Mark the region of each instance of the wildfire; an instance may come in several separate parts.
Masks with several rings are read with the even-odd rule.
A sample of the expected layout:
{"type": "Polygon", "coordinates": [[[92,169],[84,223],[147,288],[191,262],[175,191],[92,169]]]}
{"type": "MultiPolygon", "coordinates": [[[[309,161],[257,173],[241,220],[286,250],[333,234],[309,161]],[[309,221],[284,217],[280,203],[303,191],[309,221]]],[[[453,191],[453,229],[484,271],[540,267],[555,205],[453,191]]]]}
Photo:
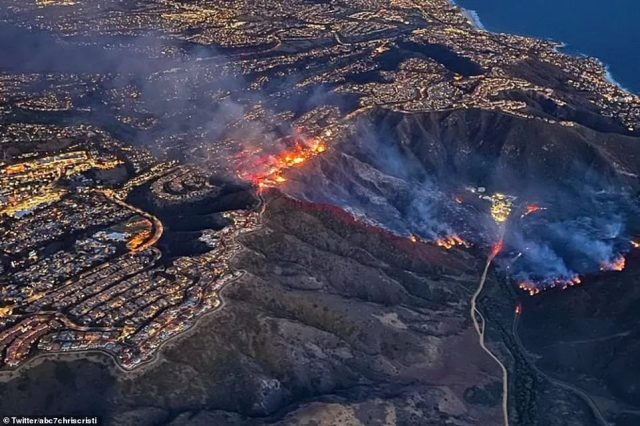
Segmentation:
{"type": "Polygon", "coordinates": [[[537,294],[541,291],[533,282],[528,281],[524,281],[519,284],[518,287],[523,290],[529,293],[529,295],[533,296],[537,294]]]}
{"type": "Polygon", "coordinates": [[[623,271],[626,265],[626,260],[624,256],[621,255],[617,257],[612,261],[603,263],[600,268],[601,271],[623,271]]]}
{"type": "Polygon", "coordinates": [[[416,243],[418,242],[418,238],[415,234],[411,234],[409,237],[409,238],[412,243],[416,243]]]}
{"type": "Polygon", "coordinates": [[[291,155],[287,155],[284,160],[285,164],[290,167],[299,164],[303,163],[306,159],[305,157],[301,155],[297,155],[293,156],[291,155]]]}
{"type": "Polygon", "coordinates": [[[442,247],[446,249],[451,249],[458,246],[470,247],[470,244],[459,236],[454,234],[454,235],[447,236],[436,240],[435,243],[437,246],[442,247]]]}
{"type": "Polygon", "coordinates": [[[516,306],[515,310],[515,314],[517,315],[521,315],[523,310],[522,304],[520,303],[519,302],[516,306]]]}
{"type": "Polygon", "coordinates": [[[565,289],[568,287],[578,285],[582,283],[582,279],[577,275],[573,277],[568,279],[559,279],[555,281],[554,282],[552,286],[554,287],[557,285],[562,285],[562,288],[565,289]]]}
{"type": "Polygon", "coordinates": [[[546,208],[542,207],[537,204],[529,204],[528,206],[527,204],[525,211],[522,215],[521,217],[524,217],[537,212],[544,210],[546,210],[546,208]]]}
{"type": "Polygon", "coordinates": [[[503,249],[504,245],[504,241],[505,240],[501,239],[493,245],[490,256],[491,259],[495,258],[503,249]]]}
{"type": "Polygon", "coordinates": [[[321,142],[318,142],[313,148],[314,152],[318,153],[322,153],[326,151],[327,148],[326,145],[321,142]]]}
{"type": "Polygon", "coordinates": [[[312,139],[307,141],[298,141],[294,147],[277,155],[274,155],[259,159],[257,162],[259,168],[265,170],[242,175],[242,177],[249,179],[255,184],[260,187],[276,186],[287,181],[284,175],[287,170],[304,164],[310,159],[327,151],[327,146],[323,141],[316,139],[312,139]]]}
{"type": "Polygon", "coordinates": [[[640,248],[640,241],[636,241],[632,240],[630,242],[633,248],[640,248]]]}
{"type": "Polygon", "coordinates": [[[542,291],[550,288],[561,287],[563,290],[569,287],[576,286],[582,283],[581,278],[577,275],[569,278],[559,278],[537,284],[531,281],[524,281],[519,283],[518,287],[533,296],[538,294],[542,291]]]}

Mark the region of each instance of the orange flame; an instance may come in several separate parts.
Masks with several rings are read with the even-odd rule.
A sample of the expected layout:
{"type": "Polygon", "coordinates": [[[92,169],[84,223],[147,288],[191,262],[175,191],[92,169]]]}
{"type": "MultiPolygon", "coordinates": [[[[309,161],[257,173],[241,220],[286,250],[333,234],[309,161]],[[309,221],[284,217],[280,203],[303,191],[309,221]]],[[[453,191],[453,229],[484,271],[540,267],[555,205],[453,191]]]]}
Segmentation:
{"type": "Polygon", "coordinates": [[[505,240],[501,239],[493,245],[490,256],[491,259],[495,258],[503,249],[504,247],[504,241],[505,240]]]}
{"type": "Polygon", "coordinates": [[[524,281],[519,284],[519,288],[529,293],[529,295],[533,296],[537,294],[541,291],[534,283],[528,281],[524,281]]]}
{"type": "Polygon", "coordinates": [[[451,249],[457,246],[470,247],[470,244],[459,236],[454,234],[454,235],[447,236],[436,240],[435,243],[437,246],[442,247],[446,249],[451,249]]]}
{"type": "Polygon", "coordinates": [[[325,152],[327,148],[326,145],[321,142],[317,142],[313,147],[313,150],[317,153],[321,153],[325,152]]]}
{"type": "Polygon", "coordinates": [[[299,142],[291,149],[283,152],[277,155],[267,156],[254,161],[253,167],[264,170],[256,173],[241,174],[241,177],[248,179],[261,188],[277,185],[287,181],[284,175],[288,170],[294,167],[298,167],[302,165],[312,158],[327,151],[327,147],[325,143],[319,140],[313,139],[305,142],[299,142]]]}
{"type": "Polygon", "coordinates": [[[574,286],[580,285],[582,282],[581,278],[577,275],[569,278],[559,278],[555,279],[550,282],[546,282],[543,284],[536,285],[533,281],[524,281],[518,284],[519,288],[525,291],[532,296],[536,295],[540,293],[544,290],[557,287],[561,287],[563,290],[574,286]]]}
{"type": "Polygon", "coordinates": [[[630,242],[633,248],[640,248],[640,241],[631,240],[630,242]]]}
{"type": "Polygon", "coordinates": [[[530,204],[526,206],[525,212],[523,213],[521,217],[524,217],[537,212],[544,210],[546,210],[546,208],[539,206],[540,205],[533,203],[535,204],[530,204]]]}
{"type": "Polygon", "coordinates": [[[620,255],[617,257],[612,261],[608,262],[604,262],[600,267],[601,271],[623,271],[626,265],[626,260],[624,256],[620,255]]]}

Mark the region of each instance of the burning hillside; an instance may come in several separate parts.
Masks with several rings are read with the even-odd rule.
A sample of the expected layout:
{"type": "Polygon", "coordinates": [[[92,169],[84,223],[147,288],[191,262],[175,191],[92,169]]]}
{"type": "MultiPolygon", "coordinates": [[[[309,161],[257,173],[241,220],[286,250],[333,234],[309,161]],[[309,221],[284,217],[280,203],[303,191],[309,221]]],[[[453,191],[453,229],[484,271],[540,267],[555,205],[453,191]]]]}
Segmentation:
{"type": "MultiPolygon", "coordinates": [[[[473,140],[492,140],[491,132],[471,139],[455,130],[455,125],[432,116],[433,127],[429,129],[415,127],[405,119],[391,125],[378,126],[362,125],[353,139],[327,152],[327,144],[318,140],[298,138],[290,149],[278,154],[258,157],[251,172],[243,176],[261,187],[279,185],[283,191],[297,198],[336,205],[371,223],[408,237],[413,241],[424,240],[446,249],[475,246],[490,248],[498,266],[531,295],[549,288],[567,288],[581,283],[581,276],[602,271],[621,271],[625,265],[624,254],[634,247],[628,236],[636,226],[633,214],[637,209],[627,189],[618,184],[616,175],[604,162],[595,169],[596,159],[587,166],[581,159],[590,148],[575,146],[574,163],[562,169],[552,169],[533,149],[522,166],[504,147],[479,147],[473,140]],[[466,149],[454,145],[469,144],[466,149]]],[[[512,143],[519,150],[523,149],[515,139],[512,143]]]]}
{"type": "Polygon", "coordinates": [[[255,152],[241,152],[237,157],[239,161],[238,170],[237,174],[241,179],[250,181],[259,188],[275,186],[282,184],[287,181],[286,175],[287,171],[293,168],[300,167],[316,156],[323,153],[327,150],[327,145],[324,141],[317,138],[309,138],[299,135],[294,137],[293,146],[284,148],[281,152],[273,154],[269,154],[259,150],[255,152]]]}

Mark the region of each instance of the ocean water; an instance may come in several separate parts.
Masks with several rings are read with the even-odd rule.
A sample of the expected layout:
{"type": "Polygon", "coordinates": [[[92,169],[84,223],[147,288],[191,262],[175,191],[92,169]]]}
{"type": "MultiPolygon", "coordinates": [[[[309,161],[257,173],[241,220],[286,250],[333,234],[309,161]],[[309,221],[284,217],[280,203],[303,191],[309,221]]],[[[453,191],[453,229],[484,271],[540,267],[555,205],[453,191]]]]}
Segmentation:
{"type": "Polygon", "coordinates": [[[598,58],[607,65],[611,78],[626,89],[640,94],[640,0],[455,0],[456,4],[470,11],[479,21],[484,28],[490,31],[533,36],[552,40],[566,44],[564,51],[574,54],[584,54],[598,58]]]}

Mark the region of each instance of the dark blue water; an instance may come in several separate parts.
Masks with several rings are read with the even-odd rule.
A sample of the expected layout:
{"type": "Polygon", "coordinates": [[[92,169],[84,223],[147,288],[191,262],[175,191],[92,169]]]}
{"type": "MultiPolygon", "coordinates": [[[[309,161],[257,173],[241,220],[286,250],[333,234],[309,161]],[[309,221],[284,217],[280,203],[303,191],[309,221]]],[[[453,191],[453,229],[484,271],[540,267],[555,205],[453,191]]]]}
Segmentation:
{"type": "Polygon", "coordinates": [[[564,50],[569,53],[593,56],[598,58],[607,65],[613,79],[629,90],[640,94],[640,0],[455,0],[456,4],[466,9],[475,11],[484,27],[490,31],[533,36],[565,43],[567,46],[564,50]]]}

